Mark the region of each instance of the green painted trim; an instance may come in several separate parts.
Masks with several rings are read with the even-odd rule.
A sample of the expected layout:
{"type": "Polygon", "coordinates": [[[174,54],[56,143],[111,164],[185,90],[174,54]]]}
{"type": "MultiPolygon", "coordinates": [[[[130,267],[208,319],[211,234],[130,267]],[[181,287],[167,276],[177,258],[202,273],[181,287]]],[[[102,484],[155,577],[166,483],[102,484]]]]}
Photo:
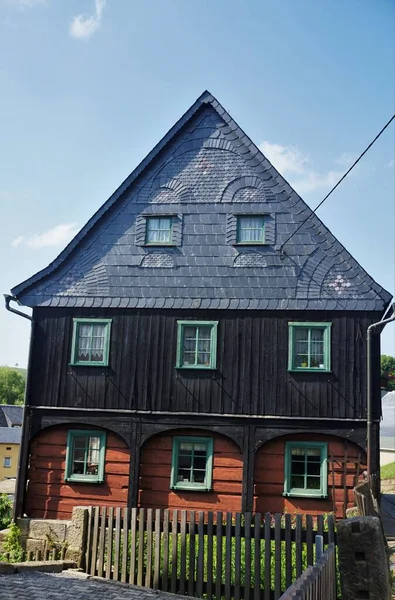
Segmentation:
{"type": "Polygon", "coordinates": [[[104,319],[82,318],[73,318],[73,330],[72,339],[71,358],[69,364],[71,366],[109,366],[109,349],[112,319],[104,319]],[[88,323],[99,325],[105,325],[105,336],[103,352],[103,361],[80,361],[76,360],[77,344],[78,332],[80,324],[85,324],[88,323]]]}
{"type": "Polygon", "coordinates": [[[328,481],[328,463],[327,458],[328,450],[328,446],[327,442],[286,441],[285,445],[284,487],[283,496],[302,497],[326,498],[328,493],[327,489],[328,481]],[[305,488],[291,488],[291,452],[293,448],[320,448],[320,454],[321,467],[320,472],[320,490],[309,490],[305,488]]]}
{"type": "Polygon", "coordinates": [[[95,483],[104,483],[104,477],[105,452],[106,444],[106,431],[96,430],[68,430],[66,457],[66,467],[64,480],[68,482],[95,483]],[[74,437],[78,435],[84,435],[88,437],[100,437],[100,450],[98,474],[96,475],[75,475],[71,474],[72,462],[72,450],[74,437]]]}
{"type": "Polygon", "coordinates": [[[236,245],[265,245],[265,216],[261,214],[253,214],[249,215],[245,214],[243,215],[236,215],[237,224],[236,233],[236,245]],[[253,241],[244,241],[240,240],[240,225],[241,220],[247,218],[258,218],[262,219],[261,234],[261,239],[253,241]]]}
{"type": "Polygon", "coordinates": [[[181,369],[215,370],[217,367],[217,345],[218,325],[218,321],[177,321],[177,339],[176,362],[176,368],[181,369]],[[181,362],[183,357],[182,350],[184,330],[186,326],[198,326],[211,327],[210,360],[210,365],[207,366],[203,365],[185,365],[181,362]]]}
{"type": "Polygon", "coordinates": [[[170,489],[188,491],[211,491],[212,489],[213,455],[213,438],[209,437],[177,436],[173,437],[172,457],[171,470],[170,489]],[[207,448],[206,453],[206,475],[204,484],[194,483],[187,483],[177,482],[179,451],[179,445],[184,442],[205,444],[207,448]]]}
{"type": "Polygon", "coordinates": [[[157,216],[151,215],[153,216],[145,216],[145,241],[144,246],[174,246],[173,239],[173,222],[174,218],[171,216],[157,216]],[[149,229],[148,225],[149,221],[158,220],[161,219],[166,219],[170,221],[169,233],[170,233],[170,242],[152,242],[148,241],[148,237],[149,229]]]}
{"type": "Polygon", "coordinates": [[[326,373],[331,372],[331,332],[332,322],[289,322],[288,325],[289,332],[288,349],[288,372],[315,372],[326,373]],[[324,367],[295,367],[295,353],[294,351],[295,339],[294,333],[297,328],[315,329],[314,328],[324,329],[324,367]]]}

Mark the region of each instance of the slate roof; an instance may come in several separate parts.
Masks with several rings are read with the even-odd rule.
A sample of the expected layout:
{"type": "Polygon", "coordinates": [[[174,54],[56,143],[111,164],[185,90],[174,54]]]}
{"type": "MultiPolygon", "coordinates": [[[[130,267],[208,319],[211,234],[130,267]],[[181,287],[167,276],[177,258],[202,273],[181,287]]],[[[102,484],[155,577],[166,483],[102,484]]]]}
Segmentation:
{"type": "Polygon", "coordinates": [[[273,309],[384,310],[392,297],[367,274],[314,214],[280,253],[281,245],[311,213],[310,209],[208,91],[201,96],[88,222],[59,256],[47,267],[11,291],[26,306],[158,308],[273,309]],[[235,244],[236,214],[266,214],[268,239],[266,245],[247,248],[235,244]],[[172,215],[178,240],[174,247],[154,248],[144,245],[145,215],[172,215]]]}
{"type": "Polygon", "coordinates": [[[9,427],[22,426],[23,412],[23,406],[17,405],[0,405],[0,427],[9,427]]]}
{"type": "Polygon", "coordinates": [[[21,435],[22,431],[21,427],[0,427],[0,444],[20,444],[21,440],[21,435]]]}

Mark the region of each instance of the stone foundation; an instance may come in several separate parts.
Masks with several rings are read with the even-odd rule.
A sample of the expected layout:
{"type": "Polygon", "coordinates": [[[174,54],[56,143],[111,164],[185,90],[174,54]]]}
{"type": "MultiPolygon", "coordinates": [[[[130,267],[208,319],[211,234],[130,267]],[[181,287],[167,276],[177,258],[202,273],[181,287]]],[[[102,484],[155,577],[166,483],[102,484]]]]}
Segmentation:
{"type": "Polygon", "coordinates": [[[19,519],[17,523],[21,530],[21,542],[24,549],[28,552],[32,551],[34,553],[38,551],[43,554],[47,549],[51,552],[55,549],[59,552],[65,551],[65,560],[75,562],[78,567],[83,567],[85,558],[88,514],[89,509],[85,507],[74,507],[71,520],[36,519],[24,518],[19,519]]]}

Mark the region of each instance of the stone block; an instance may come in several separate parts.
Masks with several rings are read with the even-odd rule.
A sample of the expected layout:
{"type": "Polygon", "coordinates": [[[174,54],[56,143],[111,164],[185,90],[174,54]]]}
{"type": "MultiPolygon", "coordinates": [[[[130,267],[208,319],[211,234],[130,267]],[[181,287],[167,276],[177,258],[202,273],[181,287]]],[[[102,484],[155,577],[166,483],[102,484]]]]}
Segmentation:
{"type": "Polygon", "coordinates": [[[37,519],[31,519],[29,528],[28,537],[34,539],[43,539],[53,543],[57,542],[61,543],[65,541],[67,528],[70,522],[68,521],[37,519]]]}
{"type": "Polygon", "coordinates": [[[38,551],[42,553],[45,551],[46,545],[46,540],[28,539],[26,541],[26,552],[30,552],[30,551],[34,553],[38,551]]]}
{"type": "Polygon", "coordinates": [[[62,572],[63,568],[63,561],[26,561],[28,562],[18,563],[15,566],[18,573],[37,571],[42,572],[54,573],[58,573],[62,572]]]}
{"type": "Polygon", "coordinates": [[[384,538],[379,517],[354,517],[354,518],[338,521],[337,526],[338,555],[342,594],[342,600],[358,600],[362,598],[367,598],[385,600],[391,600],[389,568],[384,538]]]}
{"type": "Polygon", "coordinates": [[[12,574],[16,572],[14,565],[9,563],[4,562],[0,562],[0,574],[3,575],[8,574],[12,574]]]}
{"type": "Polygon", "coordinates": [[[358,517],[359,515],[358,508],[356,507],[353,507],[346,509],[346,518],[351,518],[358,517]]]}

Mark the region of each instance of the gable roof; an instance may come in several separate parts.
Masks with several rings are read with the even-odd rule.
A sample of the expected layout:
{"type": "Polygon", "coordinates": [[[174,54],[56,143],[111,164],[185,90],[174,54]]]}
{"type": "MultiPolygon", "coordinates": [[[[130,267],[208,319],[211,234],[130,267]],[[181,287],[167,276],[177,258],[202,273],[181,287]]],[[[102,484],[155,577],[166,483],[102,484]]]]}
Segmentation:
{"type": "Polygon", "coordinates": [[[22,431],[21,427],[0,427],[0,444],[20,444],[22,431]]]}
{"type": "Polygon", "coordinates": [[[365,272],[277,171],[211,94],[206,90],[88,222],[63,251],[49,266],[14,288],[12,292],[22,304],[29,306],[121,307],[138,308],[191,308],[384,310],[392,297],[365,272]],[[180,248],[154,249],[136,243],[142,214],[176,214],[183,240],[180,248]],[[266,247],[242,248],[230,243],[237,213],[266,214],[272,238],[266,247]],[[279,251],[282,244],[309,215],[307,222],[285,247],[283,256],[279,251]]]}
{"type": "Polygon", "coordinates": [[[23,406],[19,405],[0,405],[0,426],[7,426],[9,427],[22,426],[23,414],[23,406]],[[4,421],[5,425],[2,425],[4,421]]]}

